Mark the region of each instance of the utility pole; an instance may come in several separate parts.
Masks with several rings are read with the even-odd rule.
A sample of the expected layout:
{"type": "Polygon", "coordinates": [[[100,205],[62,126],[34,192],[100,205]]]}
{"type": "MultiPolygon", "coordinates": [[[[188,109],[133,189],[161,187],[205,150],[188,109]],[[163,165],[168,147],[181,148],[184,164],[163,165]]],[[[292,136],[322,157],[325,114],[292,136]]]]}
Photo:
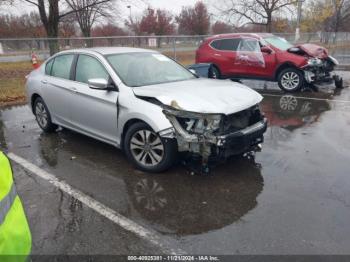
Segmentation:
{"type": "Polygon", "coordinates": [[[302,4],[304,0],[298,0],[298,6],[297,19],[297,23],[295,35],[295,42],[297,42],[300,38],[300,27],[302,12],[302,4]]]}
{"type": "Polygon", "coordinates": [[[132,12],[131,7],[132,9],[131,5],[128,5],[127,7],[129,10],[129,16],[130,20],[132,16],[132,12]]]}
{"type": "MultiPolygon", "coordinates": [[[[127,7],[129,10],[129,20],[131,24],[133,23],[132,16],[132,14],[131,7],[132,9],[131,5],[128,5],[127,7]]],[[[129,30],[129,35],[130,37],[131,33],[129,30]]]]}

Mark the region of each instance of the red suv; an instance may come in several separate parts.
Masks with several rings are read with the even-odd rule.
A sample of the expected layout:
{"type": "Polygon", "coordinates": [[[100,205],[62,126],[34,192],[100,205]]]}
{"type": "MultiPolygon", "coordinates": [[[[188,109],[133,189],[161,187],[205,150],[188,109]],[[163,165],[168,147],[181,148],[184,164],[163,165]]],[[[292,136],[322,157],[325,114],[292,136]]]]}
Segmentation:
{"type": "Polygon", "coordinates": [[[338,63],[336,59],[328,55],[328,51],[323,47],[313,44],[305,44],[294,46],[284,39],[272,34],[260,34],[238,33],[236,34],[230,34],[218,35],[208,38],[204,41],[196,52],[196,63],[209,63],[213,65],[211,74],[213,78],[229,78],[233,79],[248,78],[260,79],[278,82],[280,88],[285,91],[292,92],[300,90],[304,84],[312,84],[329,83],[335,80],[337,87],[342,84],[342,79],[335,75],[330,74],[338,63]]]}

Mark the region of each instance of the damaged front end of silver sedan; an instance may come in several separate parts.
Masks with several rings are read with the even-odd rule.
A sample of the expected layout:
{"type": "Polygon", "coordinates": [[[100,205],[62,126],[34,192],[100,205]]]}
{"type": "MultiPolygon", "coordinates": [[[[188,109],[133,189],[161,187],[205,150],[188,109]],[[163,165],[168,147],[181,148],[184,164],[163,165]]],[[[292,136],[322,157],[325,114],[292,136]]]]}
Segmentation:
{"type": "Polygon", "coordinates": [[[171,106],[163,106],[163,112],[174,127],[170,130],[161,132],[159,135],[165,138],[176,138],[179,152],[187,152],[201,157],[202,168],[202,172],[209,173],[209,160],[217,161],[226,159],[231,156],[247,153],[258,149],[263,141],[263,135],[267,128],[267,121],[261,113],[259,106],[257,105],[242,111],[228,115],[220,114],[215,114],[188,112],[176,107],[176,102],[175,107],[171,106]]]}

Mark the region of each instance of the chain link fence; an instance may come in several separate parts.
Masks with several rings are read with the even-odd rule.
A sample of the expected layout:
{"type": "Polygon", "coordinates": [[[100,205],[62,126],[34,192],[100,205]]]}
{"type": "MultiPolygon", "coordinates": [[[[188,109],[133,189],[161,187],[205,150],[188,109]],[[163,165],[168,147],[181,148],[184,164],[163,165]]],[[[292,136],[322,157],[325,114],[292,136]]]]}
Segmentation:
{"type": "MultiPolygon", "coordinates": [[[[186,65],[194,63],[195,59],[195,51],[201,43],[207,36],[120,36],[116,37],[98,37],[86,38],[80,37],[52,39],[43,38],[27,39],[0,39],[0,105],[5,104],[25,101],[24,87],[25,77],[33,68],[30,62],[31,56],[31,52],[34,50],[40,60],[44,60],[50,56],[50,47],[54,47],[58,50],[67,50],[76,48],[109,46],[120,47],[135,47],[152,49],[157,50],[169,56],[186,65]]],[[[314,43],[324,46],[329,49],[330,53],[337,58],[341,65],[350,68],[350,33],[313,33],[301,34],[297,42],[295,39],[295,34],[283,34],[279,33],[278,35],[293,43],[314,43]]]]}
{"type": "MultiPolygon", "coordinates": [[[[65,50],[77,48],[109,46],[120,47],[130,47],[151,48],[162,52],[176,59],[183,60],[186,56],[188,61],[194,58],[194,52],[200,44],[207,36],[120,36],[116,37],[95,37],[87,38],[79,37],[51,39],[44,38],[8,39],[0,39],[0,62],[5,62],[25,61],[29,59],[31,51],[35,50],[41,60],[49,57],[50,51],[50,47],[54,47],[58,50],[65,50]]],[[[301,33],[298,41],[295,40],[295,34],[284,34],[278,33],[277,35],[285,38],[292,43],[313,43],[322,45],[328,48],[331,54],[337,57],[342,64],[350,64],[350,33],[335,33],[326,32],[322,33],[301,33]]]]}

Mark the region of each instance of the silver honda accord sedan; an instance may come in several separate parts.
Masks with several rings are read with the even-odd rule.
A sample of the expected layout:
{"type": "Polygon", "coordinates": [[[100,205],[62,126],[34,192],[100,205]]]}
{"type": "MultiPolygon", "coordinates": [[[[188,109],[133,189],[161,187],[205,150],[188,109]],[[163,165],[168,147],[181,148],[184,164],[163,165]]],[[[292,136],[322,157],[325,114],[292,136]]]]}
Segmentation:
{"type": "Polygon", "coordinates": [[[243,85],[226,80],[218,80],[199,78],[193,73],[171,59],[155,51],[135,48],[111,48],[80,49],[61,52],[50,58],[27,77],[26,86],[28,101],[39,125],[46,132],[53,132],[61,126],[110,144],[122,149],[128,158],[138,169],[148,172],[160,172],[166,170],[176,161],[179,152],[186,152],[200,157],[204,166],[212,159],[220,159],[250,151],[263,142],[263,135],[267,128],[266,120],[258,108],[263,96],[243,85]]]}

